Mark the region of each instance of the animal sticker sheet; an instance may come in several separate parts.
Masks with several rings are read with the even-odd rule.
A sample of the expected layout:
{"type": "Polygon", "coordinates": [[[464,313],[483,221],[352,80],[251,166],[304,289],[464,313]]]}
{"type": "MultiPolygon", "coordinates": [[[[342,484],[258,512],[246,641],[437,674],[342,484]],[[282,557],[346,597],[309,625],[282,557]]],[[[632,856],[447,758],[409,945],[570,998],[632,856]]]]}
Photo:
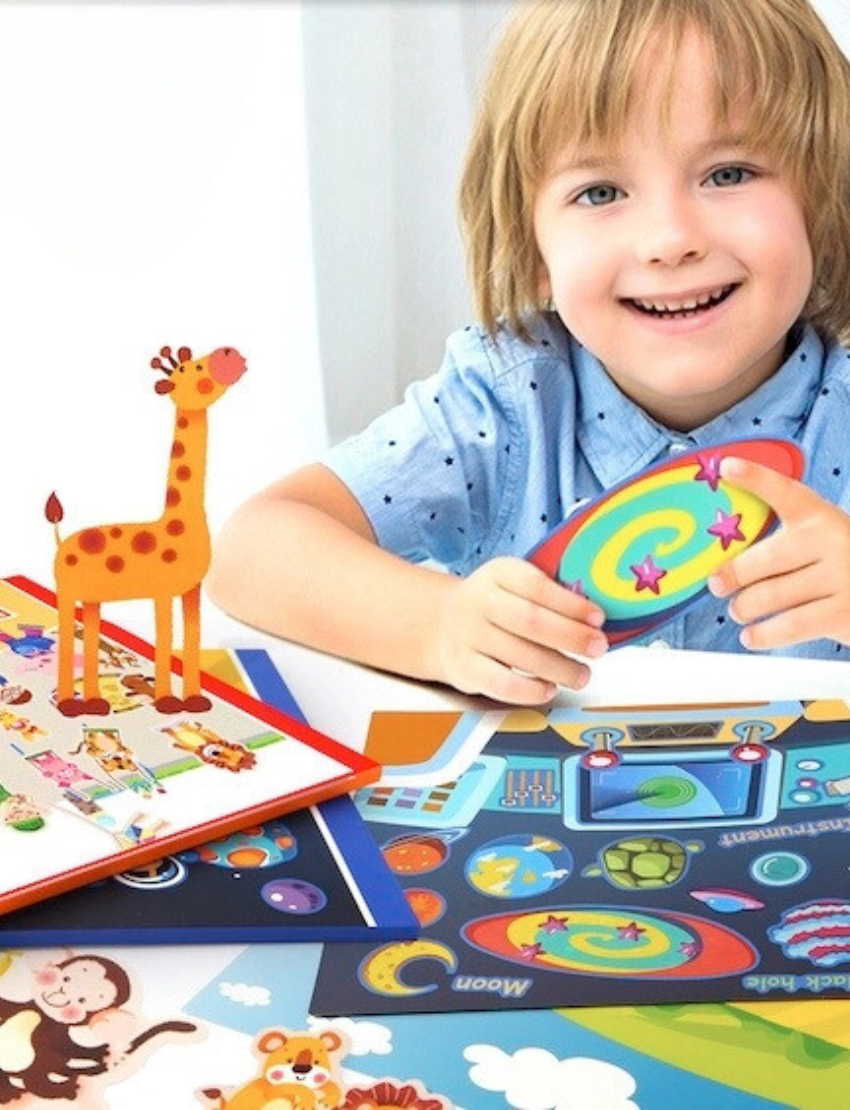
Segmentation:
{"type": "Polygon", "coordinates": [[[300,722],[208,675],[201,681],[210,709],[163,713],[152,704],[156,696],[151,646],[112,625],[104,625],[98,641],[99,697],[108,703],[109,714],[67,716],[57,710],[57,616],[52,593],[20,576],[0,582],[0,912],[18,908],[48,896],[135,867],[344,792],[378,777],[379,764],[347,749],[300,722]]]}
{"type": "MultiPolygon", "coordinates": [[[[727,705],[571,708],[510,713],[462,773],[441,785],[404,785],[398,772],[355,799],[420,920],[422,935],[414,941],[370,946],[345,945],[324,951],[312,1011],[329,1015],[803,998],[847,998],[850,993],[850,908],[847,841],[850,828],[850,712],[846,702],[784,702],[727,705]]],[[[385,714],[375,727],[378,749],[393,730],[402,751],[406,726],[420,737],[429,733],[419,714],[385,714]]],[[[448,738],[463,727],[460,719],[443,725],[448,738]]]]}

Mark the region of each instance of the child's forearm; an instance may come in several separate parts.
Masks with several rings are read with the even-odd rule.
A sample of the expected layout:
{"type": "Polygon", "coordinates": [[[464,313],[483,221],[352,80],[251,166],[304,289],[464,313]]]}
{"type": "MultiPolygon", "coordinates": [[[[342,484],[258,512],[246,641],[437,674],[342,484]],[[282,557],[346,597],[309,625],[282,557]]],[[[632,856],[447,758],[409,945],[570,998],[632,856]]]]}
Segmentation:
{"type": "Polygon", "coordinates": [[[315,506],[261,494],[239,509],[218,537],[207,588],[214,601],[237,618],[282,637],[370,665],[419,678],[444,681],[435,649],[437,626],[458,581],[445,574],[412,565],[378,547],[375,543],[315,506]]]}

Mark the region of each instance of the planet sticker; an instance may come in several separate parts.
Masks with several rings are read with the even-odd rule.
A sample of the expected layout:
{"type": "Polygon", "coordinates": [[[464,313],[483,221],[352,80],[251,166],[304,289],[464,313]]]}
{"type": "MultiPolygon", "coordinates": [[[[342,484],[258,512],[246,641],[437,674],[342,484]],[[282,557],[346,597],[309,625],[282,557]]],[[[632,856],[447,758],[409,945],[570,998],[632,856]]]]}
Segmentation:
{"type": "Polygon", "coordinates": [[[815,966],[830,968],[850,961],[850,903],[844,899],[820,899],[793,907],[784,912],[778,925],[769,928],[768,933],[771,940],[780,946],[785,956],[791,959],[805,959],[815,966]]]}
{"type": "Polygon", "coordinates": [[[272,821],[262,825],[250,827],[224,838],[205,843],[197,848],[181,853],[181,858],[189,862],[199,861],[221,867],[244,870],[267,867],[290,861],[297,856],[297,842],[287,826],[279,821],[272,821]]]}
{"type": "Polygon", "coordinates": [[[720,479],[720,464],[725,457],[744,457],[797,479],[803,475],[804,457],[797,445],[784,440],[762,439],[741,441],[683,453],[645,471],[610,490],[574,514],[527,555],[528,559],[562,584],[596,602],[606,614],[604,629],[611,644],[624,643],[662,625],[707,593],[707,578],[726,562],[762,538],[777,521],[772,509],[757,497],[720,479]]]}
{"type": "Polygon", "coordinates": [[[260,895],[264,902],[271,908],[282,912],[300,916],[317,913],[327,905],[327,896],[320,888],[305,880],[281,878],[270,881],[261,888],[260,895]]]}
{"type": "Polygon", "coordinates": [[[493,840],[481,846],[470,855],[465,866],[465,877],[473,888],[490,897],[514,899],[544,894],[562,884],[573,871],[573,858],[568,849],[558,841],[536,834],[513,834],[493,840]]]}
{"type": "Polygon", "coordinates": [[[410,888],[403,891],[406,900],[421,927],[425,928],[435,923],[442,918],[446,909],[446,902],[442,895],[433,890],[424,888],[410,888]]]}
{"type": "Polygon", "coordinates": [[[465,940],[482,951],[534,969],[582,975],[661,979],[710,979],[742,974],[756,966],[760,957],[749,941],[729,928],[689,914],[624,907],[564,906],[535,912],[502,914],[470,921],[461,931],[465,940]]]}
{"type": "Polygon", "coordinates": [[[380,848],[387,866],[396,874],[403,875],[419,875],[437,869],[449,858],[449,845],[467,833],[466,829],[459,830],[444,830],[437,833],[407,834],[390,840],[380,848]]]}
{"type": "Polygon", "coordinates": [[[807,877],[811,870],[811,863],[800,854],[788,851],[774,851],[759,856],[750,864],[750,874],[757,881],[765,886],[780,887],[795,885],[807,877]]]}

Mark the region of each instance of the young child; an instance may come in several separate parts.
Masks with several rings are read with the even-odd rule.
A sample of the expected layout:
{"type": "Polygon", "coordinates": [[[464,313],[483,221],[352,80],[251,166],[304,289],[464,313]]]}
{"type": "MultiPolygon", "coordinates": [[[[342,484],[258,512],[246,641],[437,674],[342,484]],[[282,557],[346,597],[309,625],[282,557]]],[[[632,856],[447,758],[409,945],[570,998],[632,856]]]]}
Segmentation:
{"type": "Polygon", "coordinates": [[[258,494],[232,516],[218,542],[209,584],[213,600],[248,623],[362,662],[515,703],[543,703],[563,684],[578,689],[589,677],[587,662],[606,652],[602,612],[589,600],[560,586],[521,558],[580,501],[683,449],[761,436],[794,439],[809,459],[805,485],[751,463],[724,462],[723,477],[771,504],[781,527],[712,576],[711,596],[660,632],[670,646],[732,651],[747,648],[838,660],[850,642],[850,353],[837,344],[850,338],[850,67],[807,0],[551,0],[520,5],[495,56],[464,170],[461,205],[481,323],[451,336],[440,373],[409,388],[403,403],[324,458],[258,494]],[[430,558],[454,574],[421,565],[430,558]]]}

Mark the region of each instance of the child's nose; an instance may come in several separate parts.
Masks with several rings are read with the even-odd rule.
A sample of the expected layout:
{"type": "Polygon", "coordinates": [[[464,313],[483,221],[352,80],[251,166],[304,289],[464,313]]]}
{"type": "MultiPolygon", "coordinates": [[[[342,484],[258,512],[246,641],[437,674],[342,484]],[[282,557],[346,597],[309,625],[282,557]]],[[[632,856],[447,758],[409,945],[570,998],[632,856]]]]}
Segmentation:
{"type": "Polygon", "coordinates": [[[667,201],[650,212],[645,213],[640,234],[638,251],[642,262],[655,265],[674,266],[703,257],[708,250],[706,231],[694,207],[685,201],[667,201]]]}

